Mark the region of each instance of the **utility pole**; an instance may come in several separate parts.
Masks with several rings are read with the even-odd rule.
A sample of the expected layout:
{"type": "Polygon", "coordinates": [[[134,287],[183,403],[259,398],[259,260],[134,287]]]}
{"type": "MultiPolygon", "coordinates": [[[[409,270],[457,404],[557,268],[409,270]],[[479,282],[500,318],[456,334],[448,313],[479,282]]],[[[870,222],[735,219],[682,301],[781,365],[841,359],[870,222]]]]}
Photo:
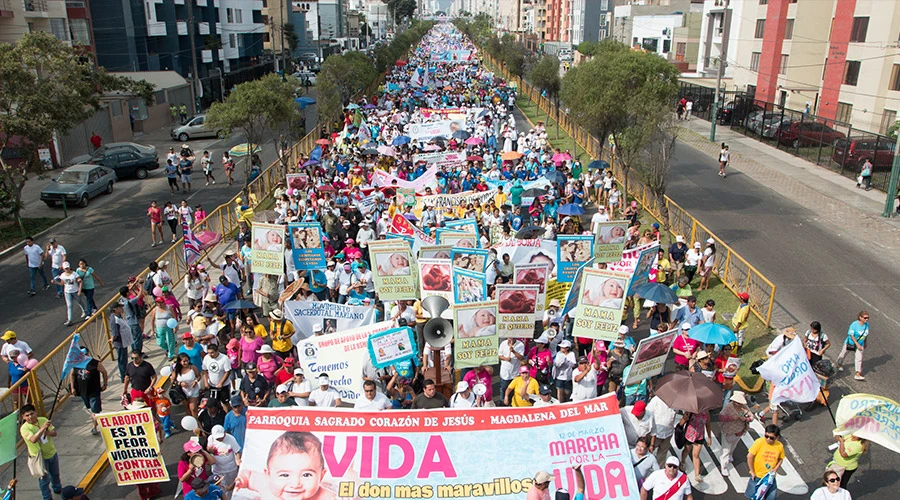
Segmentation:
{"type": "Polygon", "coordinates": [[[725,0],[723,7],[722,15],[723,31],[722,36],[721,51],[718,58],[716,85],[712,111],[710,118],[711,125],[710,130],[710,142],[716,142],[716,135],[717,115],[721,90],[721,82],[727,62],[727,52],[730,29],[730,20],[728,14],[729,1],[725,0]]]}
{"type": "Polygon", "coordinates": [[[279,8],[281,16],[281,25],[280,29],[281,35],[281,54],[283,62],[282,63],[282,76],[284,80],[289,70],[287,65],[287,61],[285,49],[285,30],[284,28],[287,24],[284,7],[287,0],[279,0],[280,6],[279,8]]]}
{"type": "Polygon", "coordinates": [[[900,180],[900,131],[898,131],[898,136],[895,148],[891,172],[887,189],[887,193],[884,210],[881,216],[888,218],[892,217],[894,210],[894,201],[897,195],[898,184],[898,180],[900,180]]]}
{"type": "Polygon", "coordinates": [[[186,0],[186,6],[188,10],[188,32],[192,62],[191,83],[192,109],[193,114],[197,114],[198,110],[197,101],[197,93],[196,86],[200,81],[198,71],[194,33],[195,26],[194,23],[193,9],[194,5],[193,0],[186,0]]]}

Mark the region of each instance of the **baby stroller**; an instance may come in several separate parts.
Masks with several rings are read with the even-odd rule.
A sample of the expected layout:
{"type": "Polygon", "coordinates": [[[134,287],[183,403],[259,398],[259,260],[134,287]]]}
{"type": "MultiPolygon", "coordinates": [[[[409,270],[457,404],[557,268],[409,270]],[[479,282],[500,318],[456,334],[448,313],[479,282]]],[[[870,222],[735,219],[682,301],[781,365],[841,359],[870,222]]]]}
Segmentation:
{"type": "Polygon", "coordinates": [[[821,359],[814,364],[813,369],[820,382],[821,388],[817,396],[816,400],[809,403],[804,407],[805,411],[810,411],[818,405],[828,407],[828,399],[830,395],[830,381],[836,372],[834,365],[829,359],[821,359]]]}

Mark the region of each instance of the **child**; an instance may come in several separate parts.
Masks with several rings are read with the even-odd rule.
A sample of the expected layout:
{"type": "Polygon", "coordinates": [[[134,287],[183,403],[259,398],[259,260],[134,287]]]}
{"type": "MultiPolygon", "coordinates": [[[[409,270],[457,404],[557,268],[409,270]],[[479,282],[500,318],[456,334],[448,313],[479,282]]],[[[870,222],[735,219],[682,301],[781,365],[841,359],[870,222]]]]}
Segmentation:
{"type": "MultiPolygon", "coordinates": [[[[239,373],[241,368],[241,361],[240,340],[236,338],[232,338],[227,342],[226,354],[230,361],[232,374],[239,373]]],[[[232,376],[232,390],[237,390],[237,377],[232,376]]]]}
{"type": "Polygon", "coordinates": [[[175,427],[171,419],[170,413],[172,405],[171,401],[167,397],[164,388],[160,387],[156,391],[157,396],[154,402],[157,415],[159,419],[166,438],[170,437],[175,427]]]}
{"type": "Polygon", "coordinates": [[[200,203],[195,208],[194,215],[193,213],[195,224],[201,223],[207,216],[207,214],[200,203]]]}
{"type": "MultiPolygon", "coordinates": [[[[11,349],[8,354],[9,361],[8,364],[9,382],[10,386],[14,384],[25,376],[28,370],[25,366],[19,364],[17,359],[21,352],[17,349],[11,349]]],[[[18,401],[25,401],[27,404],[28,385],[26,380],[13,392],[17,395],[16,407],[18,407],[18,401]]]]}
{"type": "Polygon", "coordinates": [[[268,486],[273,499],[329,500],[336,499],[335,493],[324,488],[323,481],[326,473],[321,441],[313,434],[306,432],[285,432],[272,443],[267,459],[265,473],[268,479],[268,486]]]}

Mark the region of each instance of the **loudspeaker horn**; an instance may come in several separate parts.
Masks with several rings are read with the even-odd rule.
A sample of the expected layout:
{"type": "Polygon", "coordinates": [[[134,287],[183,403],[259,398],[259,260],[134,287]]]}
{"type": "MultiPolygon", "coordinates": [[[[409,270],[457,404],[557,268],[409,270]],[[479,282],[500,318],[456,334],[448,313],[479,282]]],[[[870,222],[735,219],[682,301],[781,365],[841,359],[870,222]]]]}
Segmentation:
{"type": "Polygon", "coordinates": [[[422,308],[429,312],[432,318],[440,318],[442,313],[450,307],[450,304],[447,299],[441,296],[429,296],[422,300],[422,308]]]}
{"type": "Polygon", "coordinates": [[[450,304],[444,297],[436,296],[431,296],[422,300],[422,306],[431,316],[424,326],[423,331],[424,341],[434,348],[440,349],[446,346],[451,342],[453,335],[453,325],[451,321],[441,318],[441,314],[449,308],[450,304]]]}

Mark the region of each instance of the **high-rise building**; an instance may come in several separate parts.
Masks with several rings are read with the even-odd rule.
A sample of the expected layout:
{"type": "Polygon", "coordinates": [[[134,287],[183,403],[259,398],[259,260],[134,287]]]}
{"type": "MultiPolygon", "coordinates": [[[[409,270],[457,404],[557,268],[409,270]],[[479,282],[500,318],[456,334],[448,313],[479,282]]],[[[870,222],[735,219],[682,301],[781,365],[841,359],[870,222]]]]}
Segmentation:
{"type": "Polygon", "coordinates": [[[72,40],[66,2],[59,0],[0,0],[0,42],[14,44],[25,34],[31,32],[46,32],[51,33],[57,38],[70,44],[72,40]]]}

